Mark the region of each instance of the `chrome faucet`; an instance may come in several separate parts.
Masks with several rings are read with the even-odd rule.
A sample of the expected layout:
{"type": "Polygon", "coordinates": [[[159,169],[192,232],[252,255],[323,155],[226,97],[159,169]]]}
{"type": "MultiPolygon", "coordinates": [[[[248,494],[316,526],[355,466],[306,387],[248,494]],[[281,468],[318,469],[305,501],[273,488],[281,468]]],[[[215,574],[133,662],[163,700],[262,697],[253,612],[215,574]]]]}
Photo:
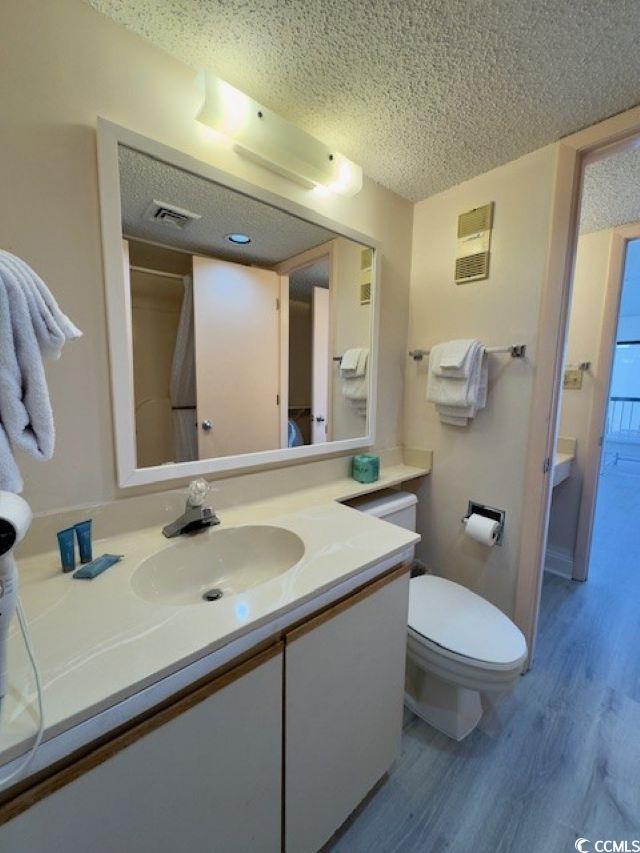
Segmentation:
{"type": "Polygon", "coordinates": [[[196,532],[221,523],[211,506],[205,504],[205,500],[209,490],[209,484],[203,479],[196,479],[190,483],[184,512],[178,519],[162,528],[164,537],[171,538],[179,535],[196,532]]]}

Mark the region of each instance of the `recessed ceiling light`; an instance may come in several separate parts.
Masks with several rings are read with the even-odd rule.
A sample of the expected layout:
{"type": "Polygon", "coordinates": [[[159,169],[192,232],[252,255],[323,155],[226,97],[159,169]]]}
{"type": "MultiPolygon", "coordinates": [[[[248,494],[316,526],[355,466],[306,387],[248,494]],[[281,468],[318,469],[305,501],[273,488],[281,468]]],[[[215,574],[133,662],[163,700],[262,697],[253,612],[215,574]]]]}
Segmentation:
{"type": "Polygon", "coordinates": [[[246,245],[251,243],[251,239],[248,235],[241,233],[233,233],[226,235],[226,239],[230,242],[237,245],[246,245]]]}

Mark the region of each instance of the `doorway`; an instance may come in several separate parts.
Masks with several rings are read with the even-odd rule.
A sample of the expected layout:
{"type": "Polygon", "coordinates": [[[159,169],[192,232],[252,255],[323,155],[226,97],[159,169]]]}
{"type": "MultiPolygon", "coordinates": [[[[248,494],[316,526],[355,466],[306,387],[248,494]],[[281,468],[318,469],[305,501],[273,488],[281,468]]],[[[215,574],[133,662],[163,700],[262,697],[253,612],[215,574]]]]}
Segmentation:
{"type": "Polygon", "coordinates": [[[571,581],[585,581],[595,574],[597,583],[616,585],[613,575],[626,574],[640,559],[640,530],[636,523],[640,477],[640,191],[630,194],[627,189],[634,169],[640,173],[640,154],[634,146],[591,159],[584,167],[581,205],[566,342],[555,464],[568,456],[570,460],[562,478],[554,482],[549,519],[543,591],[549,575],[558,575],[571,581]]]}
{"type": "Polygon", "coordinates": [[[331,256],[326,252],[309,260],[301,259],[296,266],[296,259],[291,259],[288,274],[288,437],[289,447],[324,443],[331,440],[330,402],[331,388],[331,256]]]}

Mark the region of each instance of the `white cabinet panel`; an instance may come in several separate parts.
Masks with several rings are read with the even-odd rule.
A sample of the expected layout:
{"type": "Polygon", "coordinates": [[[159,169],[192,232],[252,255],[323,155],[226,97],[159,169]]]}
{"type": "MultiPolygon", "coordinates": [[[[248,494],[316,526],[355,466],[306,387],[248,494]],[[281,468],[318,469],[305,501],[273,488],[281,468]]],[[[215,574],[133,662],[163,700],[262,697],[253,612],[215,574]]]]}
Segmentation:
{"type": "Polygon", "coordinates": [[[341,825],[393,763],[399,748],[402,724],[409,576],[408,571],[388,582],[373,586],[374,591],[346,602],[287,635],[285,681],[286,734],[285,743],[285,836],[287,853],[305,853],[318,850],[341,825]]]}
{"type": "Polygon", "coordinates": [[[282,650],[261,664],[148,733],[0,827],[0,850],[15,853],[173,853],[184,851],[191,853],[281,853],[282,679],[282,650]]]}

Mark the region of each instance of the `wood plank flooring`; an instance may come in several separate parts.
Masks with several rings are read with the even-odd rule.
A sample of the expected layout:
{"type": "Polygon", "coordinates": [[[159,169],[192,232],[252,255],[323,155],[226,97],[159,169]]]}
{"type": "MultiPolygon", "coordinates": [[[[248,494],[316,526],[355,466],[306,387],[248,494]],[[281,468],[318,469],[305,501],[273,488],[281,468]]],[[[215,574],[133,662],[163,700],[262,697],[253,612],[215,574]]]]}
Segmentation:
{"type": "Polygon", "coordinates": [[[404,731],[401,757],[388,778],[345,829],[331,848],[339,853],[389,852],[512,853],[562,853],[574,850],[575,838],[628,840],[640,839],[640,465],[603,474],[598,504],[596,533],[589,582],[582,584],[547,575],[544,579],[540,636],[534,669],[521,679],[516,692],[501,704],[495,716],[461,743],[455,743],[415,718],[404,731]]]}

